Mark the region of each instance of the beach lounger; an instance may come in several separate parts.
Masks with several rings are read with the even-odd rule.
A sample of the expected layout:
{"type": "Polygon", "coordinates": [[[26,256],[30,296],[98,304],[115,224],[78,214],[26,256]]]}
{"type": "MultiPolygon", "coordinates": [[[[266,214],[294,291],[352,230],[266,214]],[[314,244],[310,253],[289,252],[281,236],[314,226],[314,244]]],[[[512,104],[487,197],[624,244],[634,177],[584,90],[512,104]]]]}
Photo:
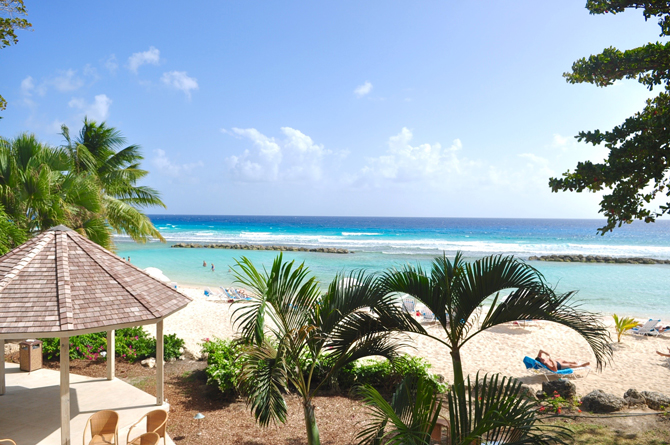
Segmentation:
{"type": "Polygon", "coordinates": [[[403,299],[402,300],[402,307],[404,311],[408,313],[413,314],[415,310],[415,302],[413,299],[405,298],[403,299]]]}
{"type": "Polygon", "coordinates": [[[206,296],[208,300],[214,300],[219,299],[219,300],[223,299],[224,295],[220,293],[214,293],[209,287],[205,287],[204,291],[204,295],[206,296]]]}
{"type": "Polygon", "coordinates": [[[645,336],[649,335],[658,336],[660,333],[656,327],[661,321],[660,319],[656,320],[650,319],[639,328],[632,328],[631,331],[634,335],[645,335],[645,336]]]}
{"type": "Polygon", "coordinates": [[[169,282],[168,285],[176,290],[178,289],[178,285],[177,282],[169,282]]]}
{"type": "Polygon", "coordinates": [[[550,369],[546,366],[540,362],[530,357],[526,356],[523,360],[523,362],[527,369],[533,374],[538,375],[542,375],[549,381],[548,375],[555,375],[561,377],[575,376],[575,371],[587,371],[587,373],[584,377],[588,376],[591,368],[589,366],[585,366],[576,368],[571,368],[554,371],[550,369]]]}
{"type": "Polygon", "coordinates": [[[422,313],[424,321],[430,321],[435,322],[438,320],[437,319],[434,313],[428,309],[426,308],[425,308],[423,313],[422,313]]]}

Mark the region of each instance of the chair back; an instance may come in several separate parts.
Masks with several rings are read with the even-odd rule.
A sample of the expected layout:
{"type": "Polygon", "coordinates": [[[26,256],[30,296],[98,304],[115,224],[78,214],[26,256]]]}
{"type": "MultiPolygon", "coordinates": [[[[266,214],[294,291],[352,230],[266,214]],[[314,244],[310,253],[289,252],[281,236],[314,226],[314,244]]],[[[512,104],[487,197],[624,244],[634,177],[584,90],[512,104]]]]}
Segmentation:
{"type": "Polygon", "coordinates": [[[402,300],[402,305],[404,310],[409,313],[413,313],[415,308],[415,303],[413,299],[410,299],[406,298],[402,300]]]}
{"type": "Polygon", "coordinates": [[[160,436],[154,432],[147,432],[135,439],[129,444],[136,445],[157,445],[160,440],[160,436]]]}
{"type": "Polygon", "coordinates": [[[639,331],[644,332],[649,332],[654,331],[656,327],[661,321],[659,318],[659,320],[649,319],[643,326],[639,328],[639,331]]]}
{"type": "Polygon", "coordinates": [[[147,415],[147,431],[157,433],[161,439],[165,437],[166,426],[168,417],[168,412],[164,410],[159,409],[149,412],[147,415]]]}
{"type": "Polygon", "coordinates": [[[0,439],[0,443],[4,443],[12,445],[18,445],[11,439],[0,439]]]}
{"type": "Polygon", "coordinates": [[[115,434],[117,430],[119,418],[119,414],[115,411],[109,410],[103,410],[93,414],[89,419],[91,427],[91,435],[115,434]]]}

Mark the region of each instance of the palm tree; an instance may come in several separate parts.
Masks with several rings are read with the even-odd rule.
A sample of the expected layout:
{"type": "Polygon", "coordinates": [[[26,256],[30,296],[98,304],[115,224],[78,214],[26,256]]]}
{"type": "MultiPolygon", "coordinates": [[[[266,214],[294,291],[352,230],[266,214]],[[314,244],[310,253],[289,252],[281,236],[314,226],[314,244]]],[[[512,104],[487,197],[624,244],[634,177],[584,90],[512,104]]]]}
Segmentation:
{"type": "Polygon", "coordinates": [[[371,418],[358,435],[359,445],[401,444],[414,445],[429,445],[431,433],[435,425],[443,403],[448,407],[450,416],[449,429],[449,444],[454,445],[492,444],[531,445],[567,444],[570,437],[569,429],[555,425],[542,425],[537,421],[533,404],[521,396],[522,383],[515,379],[495,374],[481,378],[477,375],[473,384],[467,377],[464,388],[470,396],[465,408],[466,420],[462,422],[460,400],[453,388],[443,397],[435,392],[429,383],[423,378],[406,378],[398,388],[389,403],[373,387],[365,386],[360,391],[371,418]],[[460,430],[463,423],[468,425],[467,431],[460,430]]]}
{"type": "Polygon", "coordinates": [[[0,202],[14,224],[23,229],[27,233],[39,232],[59,224],[68,225],[104,247],[111,248],[111,239],[109,232],[100,215],[102,208],[102,200],[96,183],[89,177],[70,172],[70,163],[66,152],[40,143],[33,134],[24,133],[12,140],[0,139],[0,202]]]}
{"type": "Polygon", "coordinates": [[[149,172],[140,168],[140,162],[143,158],[140,147],[136,144],[123,147],[127,141],[118,130],[112,127],[107,127],[105,123],[98,124],[85,118],[83,126],[76,139],[72,140],[68,126],[62,125],[61,130],[66,142],[64,149],[68,155],[74,171],[78,173],[86,173],[92,175],[98,183],[101,190],[106,220],[115,232],[128,235],[137,242],[145,242],[150,238],[156,238],[164,242],[164,238],[153,225],[150,220],[140,209],[155,206],[166,207],[157,191],[150,187],[137,185],[137,182],[146,176],[149,172]]]}
{"type": "Polygon", "coordinates": [[[394,445],[429,445],[432,432],[437,422],[442,406],[441,395],[436,392],[433,384],[425,377],[407,376],[398,386],[393,395],[390,403],[374,388],[368,384],[359,388],[358,392],[367,408],[371,418],[357,436],[360,440],[359,445],[379,445],[383,444],[394,445]]]}
{"type": "Polygon", "coordinates": [[[23,229],[16,225],[12,219],[4,210],[0,204],[0,255],[2,255],[26,241],[27,237],[27,233],[23,229]]]}
{"type": "Polygon", "coordinates": [[[358,359],[371,356],[395,357],[402,343],[393,337],[394,331],[411,328],[393,302],[394,298],[383,294],[372,277],[362,272],[353,273],[345,277],[337,276],[324,293],[320,292],[316,279],[302,263],[296,267],[294,261],[284,262],[281,253],[274,261],[270,270],[259,271],[247,258],[242,258],[234,268],[237,281],[252,291],[252,296],[233,312],[234,321],[241,333],[241,341],[245,343],[243,368],[240,376],[247,394],[248,402],[257,421],[263,426],[273,422],[286,422],[286,406],[283,395],[291,385],[302,399],[308,444],[319,445],[320,441],[313,401],[319,390],[342,367],[358,359]],[[317,366],[325,366],[325,375],[317,380],[317,366]]]}
{"type": "Polygon", "coordinates": [[[575,331],[585,339],[595,355],[598,369],[602,368],[612,355],[608,331],[595,314],[580,310],[572,302],[573,291],[558,296],[546,283],[541,273],[531,266],[511,256],[493,255],[469,263],[464,260],[459,251],[452,262],[444,256],[436,258],[429,273],[418,266],[407,265],[400,269],[387,271],[381,278],[382,286],[388,294],[408,294],[421,302],[435,314],[444,335],[433,335],[416,322],[412,331],[432,338],[446,346],[450,350],[454,375],[454,392],[458,396],[459,416],[462,423],[460,431],[467,436],[469,430],[466,396],[460,351],[465,344],[478,334],[494,326],[519,320],[536,319],[558,323],[575,331]],[[490,309],[475,323],[476,314],[489,299],[490,309]]]}

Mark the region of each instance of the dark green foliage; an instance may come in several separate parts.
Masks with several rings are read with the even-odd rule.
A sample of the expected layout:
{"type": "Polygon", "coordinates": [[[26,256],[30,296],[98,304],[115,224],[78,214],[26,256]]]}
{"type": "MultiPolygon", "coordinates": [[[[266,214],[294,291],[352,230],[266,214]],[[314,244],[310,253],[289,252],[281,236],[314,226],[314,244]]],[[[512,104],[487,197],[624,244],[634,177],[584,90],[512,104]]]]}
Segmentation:
{"type": "Polygon", "coordinates": [[[28,236],[25,230],[22,229],[15,224],[5,212],[1,204],[0,205],[0,255],[3,255],[9,251],[23,243],[27,240],[28,236]]]}
{"type": "MultiPolygon", "coordinates": [[[[660,86],[662,90],[657,96],[647,101],[643,109],[609,131],[594,130],[579,133],[576,139],[595,145],[603,144],[610,152],[608,157],[603,163],[579,162],[574,171],[565,172],[562,178],[551,178],[548,183],[553,192],[564,191],[594,191],[611,190],[602,198],[600,212],[607,216],[607,224],[597,230],[602,234],[636,219],[651,222],[670,211],[670,179],[668,175],[670,152],[670,133],[667,128],[670,123],[670,43],[657,41],[633,49],[622,51],[612,47],[604,49],[602,53],[578,60],[572,65],[572,71],[564,74],[569,83],[590,83],[604,88],[621,79],[635,79],[650,90],[660,86]],[[653,201],[657,198],[661,199],[660,205],[653,201]]],[[[622,0],[588,0],[587,7],[592,14],[619,13],[631,8],[642,9],[645,19],[657,16],[662,36],[670,36],[670,5],[669,1],[647,0],[642,1],[622,0]]]]}
{"type": "Polygon", "coordinates": [[[393,395],[390,403],[374,388],[369,385],[362,386],[358,391],[368,409],[370,419],[356,437],[361,445],[429,445],[431,434],[439,417],[442,406],[441,397],[435,391],[430,381],[422,377],[408,376],[401,381],[393,395]]]}
{"type": "MultiPolygon", "coordinates": [[[[347,391],[358,385],[369,385],[385,392],[392,391],[404,377],[409,376],[421,377],[427,380],[437,392],[445,392],[447,388],[446,384],[440,382],[437,376],[429,373],[430,364],[421,358],[407,355],[400,355],[392,361],[384,360],[360,360],[342,367],[324,386],[343,391],[347,391]]],[[[241,386],[240,376],[243,366],[244,354],[244,347],[239,343],[231,340],[215,339],[206,339],[202,346],[202,352],[207,358],[207,366],[206,371],[209,383],[217,386],[224,395],[232,397],[244,394],[244,390],[241,386]]],[[[318,359],[314,369],[313,379],[314,383],[319,384],[328,376],[328,371],[332,368],[334,357],[325,355],[318,359]]],[[[311,369],[312,361],[306,356],[302,356],[300,368],[306,370],[311,369]]],[[[255,386],[255,381],[249,381],[248,386],[255,386]]]]}
{"type": "MultiPolygon", "coordinates": [[[[121,357],[131,362],[149,357],[155,357],[156,351],[156,340],[148,335],[142,327],[131,327],[115,331],[115,352],[117,357],[121,357]]],[[[100,353],[107,350],[107,344],[106,331],[78,336],[70,337],[70,358],[94,360],[103,359],[100,353]]],[[[181,354],[180,350],[184,344],[184,340],[179,338],[174,334],[164,335],[164,359],[178,358],[181,354]]],[[[48,359],[60,357],[59,338],[44,338],[43,343],[43,355],[48,359]]]]}
{"type": "Polygon", "coordinates": [[[473,383],[468,377],[465,383],[465,392],[468,396],[464,406],[462,397],[455,391],[448,391],[445,405],[448,409],[450,445],[467,445],[483,443],[518,444],[533,444],[542,445],[570,443],[571,436],[566,428],[554,425],[542,425],[536,415],[536,408],[533,403],[521,395],[522,383],[514,378],[495,375],[486,375],[480,379],[478,373],[473,383]]]}

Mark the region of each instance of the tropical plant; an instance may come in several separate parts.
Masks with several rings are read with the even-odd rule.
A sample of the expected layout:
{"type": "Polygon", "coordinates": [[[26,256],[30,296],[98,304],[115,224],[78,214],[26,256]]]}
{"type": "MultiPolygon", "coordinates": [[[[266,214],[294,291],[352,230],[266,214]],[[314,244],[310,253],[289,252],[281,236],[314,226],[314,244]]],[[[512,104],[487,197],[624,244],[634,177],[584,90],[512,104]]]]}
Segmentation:
{"type": "Polygon", "coordinates": [[[240,375],[252,412],[260,425],[265,426],[273,422],[285,422],[287,408],[282,394],[291,386],[302,399],[308,445],[318,445],[320,441],[313,401],[320,388],[341,368],[363,357],[378,356],[393,358],[403,344],[394,335],[394,331],[411,327],[393,302],[395,298],[381,293],[373,277],[362,272],[354,272],[346,277],[336,276],[325,292],[321,293],[316,279],[303,264],[296,266],[294,261],[284,262],[281,253],[274,261],[270,270],[259,271],[247,257],[237,261],[234,271],[237,281],[252,291],[250,300],[241,302],[233,313],[234,322],[238,328],[245,346],[243,350],[244,364],[240,375]],[[318,363],[329,363],[326,373],[317,380],[314,376],[318,363]]]}
{"type": "Polygon", "coordinates": [[[533,403],[521,396],[522,383],[515,379],[494,374],[485,376],[480,379],[478,374],[473,383],[468,376],[464,386],[467,397],[465,407],[461,406],[461,397],[452,388],[443,398],[432,391],[429,384],[423,379],[408,378],[400,385],[389,403],[372,387],[363,387],[360,392],[371,416],[357,437],[360,445],[400,444],[417,445],[429,445],[431,433],[437,422],[441,407],[445,405],[449,409],[448,440],[449,445],[516,444],[538,445],[565,444],[570,438],[569,430],[559,426],[541,424],[536,415],[533,403]]]}
{"type": "Polygon", "coordinates": [[[164,239],[148,218],[140,209],[153,206],[166,207],[157,191],[149,187],[137,185],[137,182],[146,176],[149,172],[140,168],[140,162],[143,158],[140,147],[136,145],[124,146],[126,142],[120,131],[103,123],[98,124],[85,118],[83,126],[78,135],[73,141],[69,129],[65,124],[61,128],[66,144],[63,148],[68,155],[74,171],[91,175],[97,183],[102,193],[102,202],[106,221],[116,233],[126,234],[138,242],[145,242],[150,238],[164,239]]]}
{"type": "Polygon", "coordinates": [[[361,386],[357,392],[361,396],[371,418],[357,436],[360,445],[429,445],[432,432],[437,422],[442,406],[441,396],[435,391],[434,387],[428,379],[422,377],[408,376],[399,385],[393,395],[390,403],[373,387],[369,385],[361,386]]]}
{"type": "Polygon", "coordinates": [[[27,233],[15,224],[9,216],[4,210],[1,204],[0,206],[0,255],[3,255],[15,247],[16,247],[26,241],[27,237],[27,233]]]}
{"type": "Polygon", "coordinates": [[[463,422],[457,431],[466,438],[472,425],[467,422],[468,417],[464,375],[460,352],[462,347],[478,334],[492,327],[505,323],[529,319],[545,320],[563,325],[575,331],[585,339],[595,355],[598,370],[611,358],[612,351],[607,330],[595,314],[580,310],[572,301],[573,292],[558,295],[547,285],[541,273],[531,266],[511,256],[493,255],[471,262],[464,261],[462,254],[458,251],[453,262],[444,256],[434,259],[430,273],[419,266],[407,265],[400,269],[387,271],[381,278],[382,286],[388,294],[408,294],[421,302],[435,314],[445,336],[432,334],[417,322],[413,324],[413,331],[432,338],[444,345],[450,350],[454,375],[453,392],[458,398],[459,418],[463,422]],[[484,314],[477,315],[485,303],[491,306],[484,314]]]}
{"type": "Polygon", "coordinates": [[[11,140],[0,139],[0,202],[13,222],[27,233],[39,232],[60,224],[64,224],[88,237],[95,242],[107,248],[112,246],[110,233],[101,214],[103,207],[98,187],[91,177],[70,171],[70,164],[67,153],[39,142],[34,135],[25,133],[11,140]]]}
{"type": "Polygon", "coordinates": [[[613,314],[613,318],[615,323],[615,328],[617,335],[617,342],[621,343],[621,338],[624,333],[629,330],[637,326],[637,323],[634,318],[630,317],[624,317],[620,318],[615,314],[613,314]]]}

